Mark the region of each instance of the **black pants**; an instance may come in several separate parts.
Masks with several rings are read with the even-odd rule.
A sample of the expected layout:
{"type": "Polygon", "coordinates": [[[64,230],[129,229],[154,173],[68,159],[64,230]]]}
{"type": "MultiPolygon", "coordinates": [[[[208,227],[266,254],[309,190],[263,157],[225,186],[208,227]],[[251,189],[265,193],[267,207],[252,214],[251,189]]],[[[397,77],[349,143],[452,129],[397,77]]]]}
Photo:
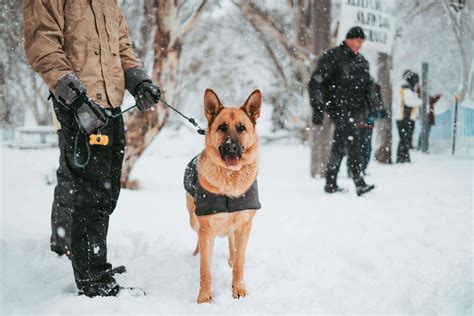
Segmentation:
{"type": "Polygon", "coordinates": [[[406,119],[401,120],[397,120],[397,126],[399,134],[400,139],[397,151],[397,158],[396,162],[399,163],[410,162],[409,150],[411,143],[411,138],[413,134],[414,126],[414,121],[406,119]]]}
{"type": "Polygon", "coordinates": [[[361,142],[361,171],[365,172],[367,168],[370,161],[372,149],[372,137],[373,129],[372,127],[368,127],[366,128],[360,128],[361,142]]]}
{"type": "Polygon", "coordinates": [[[360,130],[356,127],[355,120],[346,117],[342,118],[332,119],[335,125],[335,129],[332,142],[331,154],[326,174],[326,181],[327,185],[336,185],[337,181],[337,177],[342,159],[345,155],[347,148],[348,160],[348,164],[351,174],[356,186],[363,184],[363,180],[360,175],[361,169],[361,143],[360,130]]]}
{"type": "MultiPolygon", "coordinates": [[[[110,120],[100,133],[109,137],[111,143],[107,146],[90,145],[90,160],[84,168],[78,167],[76,163],[84,163],[87,157],[87,135],[78,132],[78,126],[72,113],[56,102],[53,102],[55,111],[62,127],[58,132],[60,153],[59,166],[57,173],[57,185],[55,189],[52,211],[52,227],[51,246],[52,250],[58,252],[66,250],[71,250],[71,259],[77,286],[81,289],[105,277],[106,271],[112,267],[107,261],[107,247],[106,243],[109,221],[109,217],[114,210],[120,193],[120,181],[125,141],[123,120],[121,116],[110,120]],[[77,138],[77,148],[75,153],[76,140],[77,138]]],[[[121,109],[113,109],[112,113],[118,113],[121,109]]]]}
{"type": "MultiPolygon", "coordinates": [[[[360,149],[361,154],[360,163],[361,167],[360,172],[365,173],[367,168],[370,161],[372,149],[372,141],[373,127],[362,127],[364,128],[359,128],[360,140],[361,144],[360,149]]],[[[350,164],[351,166],[349,159],[347,161],[348,174],[351,175],[351,169],[350,164]]]]}
{"type": "Polygon", "coordinates": [[[413,144],[413,138],[415,127],[415,121],[413,120],[409,120],[408,134],[409,142],[410,147],[408,148],[412,149],[415,148],[413,144]]]}

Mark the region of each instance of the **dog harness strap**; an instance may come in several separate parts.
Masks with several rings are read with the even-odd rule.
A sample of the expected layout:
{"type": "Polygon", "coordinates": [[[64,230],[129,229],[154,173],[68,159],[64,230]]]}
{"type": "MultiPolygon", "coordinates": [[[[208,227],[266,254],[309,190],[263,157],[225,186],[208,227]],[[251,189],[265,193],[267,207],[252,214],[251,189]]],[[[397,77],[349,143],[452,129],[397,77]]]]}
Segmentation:
{"type": "Polygon", "coordinates": [[[205,190],[200,184],[198,179],[197,164],[199,156],[195,156],[187,166],[184,178],[184,186],[187,192],[194,197],[196,209],[194,213],[198,216],[202,216],[225,212],[229,213],[249,209],[260,209],[261,207],[258,194],[258,186],[256,180],[252,185],[242,196],[234,198],[223,195],[214,194],[205,190]]]}

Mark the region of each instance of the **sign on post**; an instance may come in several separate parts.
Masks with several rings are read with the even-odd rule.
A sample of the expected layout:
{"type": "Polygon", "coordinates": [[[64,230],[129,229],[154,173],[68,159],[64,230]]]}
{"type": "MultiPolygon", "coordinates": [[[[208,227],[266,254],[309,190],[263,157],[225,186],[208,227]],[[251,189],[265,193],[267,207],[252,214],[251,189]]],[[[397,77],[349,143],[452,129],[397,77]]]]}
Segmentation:
{"type": "Polygon", "coordinates": [[[341,7],[341,15],[337,41],[339,43],[343,41],[349,29],[354,26],[361,26],[366,36],[363,49],[371,50],[384,53],[391,55],[394,36],[394,22],[393,18],[394,4],[393,0],[343,0],[341,7]]]}

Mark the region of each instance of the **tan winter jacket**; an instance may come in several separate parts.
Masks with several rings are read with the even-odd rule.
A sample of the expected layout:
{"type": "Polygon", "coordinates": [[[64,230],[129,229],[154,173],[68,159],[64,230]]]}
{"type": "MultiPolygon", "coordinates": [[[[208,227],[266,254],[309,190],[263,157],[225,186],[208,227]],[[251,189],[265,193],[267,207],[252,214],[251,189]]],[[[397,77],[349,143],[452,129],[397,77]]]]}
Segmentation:
{"type": "Polygon", "coordinates": [[[122,104],[125,87],[124,71],[133,67],[141,67],[141,63],[133,51],[131,40],[122,14],[115,0],[24,0],[25,48],[27,57],[33,69],[42,76],[51,91],[55,91],[57,80],[69,73],[74,72],[87,89],[87,95],[96,102],[105,107],[118,107],[122,104]]]}

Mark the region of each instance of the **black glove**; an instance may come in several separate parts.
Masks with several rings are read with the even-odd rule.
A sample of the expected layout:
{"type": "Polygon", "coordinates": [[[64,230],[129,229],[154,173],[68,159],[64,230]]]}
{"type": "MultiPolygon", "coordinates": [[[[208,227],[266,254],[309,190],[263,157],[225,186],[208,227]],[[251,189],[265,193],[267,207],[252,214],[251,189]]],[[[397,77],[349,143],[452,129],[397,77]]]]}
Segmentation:
{"type": "Polygon", "coordinates": [[[160,101],[161,94],[159,87],[149,82],[144,82],[138,86],[136,94],[134,96],[137,106],[141,111],[146,110],[150,108],[160,101]]]}
{"type": "Polygon", "coordinates": [[[373,126],[375,123],[376,117],[374,116],[368,116],[366,119],[366,124],[369,126],[373,126]]]}
{"type": "Polygon", "coordinates": [[[75,110],[87,100],[85,87],[75,74],[71,73],[60,78],[57,82],[55,93],[56,99],[60,101],[65,107],[71,110],[75,110]]]}
{"type": "Polygon", "coordinates": [[[322,112],[314,112],[312,116],[312,121],[314,125],[321,125],[323,122],[324,117],[324,113],[322,112]]]}
{"type": "Polygon", "coordinates": [[[161,94],[159,87],[153,84],[150,77],[146,73],[142,68],[135,67],[128,69],[125,73],[125,81],[127,90],[134,96],[137,106],[141,111],[146,110],[150,108],[156,104],[160,100],[161,94]]]}
{"type": "Polygon", "coordinates": [[[93,131],[100,128],[106,124],[107,120],[107,115],[102,107],[88,98],[86,94],[86,89],[85,87],[75,74],[71,73],[60,78],[57,83],[55,92],[56,99],[69,111],[74,115],[79,126],[85,133],[89,134],[93,131]]]}
{"type": "Polygon", "coordinates": [[[387,118],[389,116],[388,111],[384,108],[383,108],[379,110],[378,113],[378,118],[383,119],[387,118]]]}

